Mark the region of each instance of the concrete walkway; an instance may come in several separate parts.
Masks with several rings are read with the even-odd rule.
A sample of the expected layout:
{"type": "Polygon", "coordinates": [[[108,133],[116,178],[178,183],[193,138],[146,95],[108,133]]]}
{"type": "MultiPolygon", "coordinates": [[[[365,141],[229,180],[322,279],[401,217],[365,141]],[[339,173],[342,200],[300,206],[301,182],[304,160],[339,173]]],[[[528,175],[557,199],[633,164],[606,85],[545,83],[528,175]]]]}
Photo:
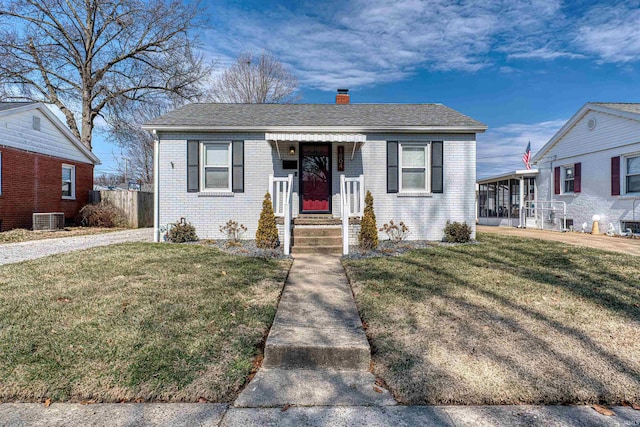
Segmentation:
{"type": "Polygon", "coordinates": [[[603,416],[588,406],[364,406],[310,407],[271,408],[230,408],[225,404],[142,403],[138,404],[53,404],[46,409],[43,404],[6,403],[0,405],[0,425],[9,427],[18,426],[66,426],[73,427],[96,426],[176,426],[213,426],[236,427],[269,426],[313,427],[380,426],[404,427],[409,426],[580,426],[640,426],[640,412],[627,407],[613,407],[614,416],[603,416]]]}
{"type": "Polygon", "coordinates": [[[48,239],[6,244],[0,245],[0,265],[13,263],[35,259],[56,254],[69,252],[101,246],[127,242],[151,242],[153,239],[153,228],[144,228],[89,235],[48,239]]]}
{"type": "Polygon", "coordinates": [[[521,229],[513,227],[483,226],[479,225],[476,228],[478,233],[486,233],[506,235],[539,239],[544,240],[561,242],[579,246],[587,247],[633,255],[640,256],[640,239],[635,239],[615,237],[610,237],[606,235],[593,235],[586,233],[568,232],[564,233],[545,230],[531,229],[521,229]]]}
{"type": "Polygon", "coordinates": [[[344,271],[338,256],[318,255],[297,255],[288,276],[275,318],[266,342],[262,367],[234,403],[234,407],[281,407],[288,404],[305,406],[360,405],[395,405],[394,401],[387,390],[375,385],[375,378],[370,372],[370,348],[344,271]]]}

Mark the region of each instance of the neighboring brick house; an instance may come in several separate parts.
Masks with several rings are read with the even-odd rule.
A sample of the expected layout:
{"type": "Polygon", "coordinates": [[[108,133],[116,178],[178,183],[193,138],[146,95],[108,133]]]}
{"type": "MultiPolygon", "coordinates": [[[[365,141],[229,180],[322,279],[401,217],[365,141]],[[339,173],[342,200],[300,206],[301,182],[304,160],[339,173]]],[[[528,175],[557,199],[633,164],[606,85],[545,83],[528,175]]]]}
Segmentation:
{"type": "Polygon", "coordinates": [[[76,138],[71,132],[44,104],[29,102],[2,102],[0,106],[0,232],[16,228],[32,228],[32,213],[63,212],[66,220],[73,220],[84,205],[88,203],[88,196],[93,184],[93,166],[100,163],[99,159],[76,138]]]}
{"type": "MultiPolygon", "coordinates": [[[[342,89],[336,97],[336,104],[191,104],[149,122],[143,127],[156,135],[155,177],[156,181],[156,240],[161,239],[163,230],[171,223],[183,218],[195,225],[199,238],[222,238],[219,227],[229,220],[235,220],[249,228],[244,238],[254,239],[264,195],[268,191],[272,194],[281,236],[287,252],[288,232],[293,229],[295,247],[303,244],[302,227],[333,227],[343,231],[338,236],[337,249],[344,248],[346,242],[355,240],[365,192],[371,191],[379,227],[390,220],[404,221],[411,230],[410,239],[441,240],[446,221],[465,221],[475,228],[475,189],[476,133],[486,131],[485,125],[441,104],[350,104],[348,91],[342,89]]],[[[327,230],[325,246],[336,249],[336,240],[327,230]]],[[[323,231],[316,230],[317,236],[324,236],[323,231]]]]}

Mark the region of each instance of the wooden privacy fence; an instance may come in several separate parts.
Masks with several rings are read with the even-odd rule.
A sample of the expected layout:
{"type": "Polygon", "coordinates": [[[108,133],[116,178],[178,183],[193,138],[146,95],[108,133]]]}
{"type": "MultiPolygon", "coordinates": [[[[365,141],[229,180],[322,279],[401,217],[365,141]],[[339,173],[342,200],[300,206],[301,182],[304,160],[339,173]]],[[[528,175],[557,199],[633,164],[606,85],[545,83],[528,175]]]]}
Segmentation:
{"type": "Polygon", "coordinates": [[[91,191],[90,196],[90,202],[95,204],[101,201],[105,201],[123,210],[127,219],[129,226],[133,228],[143,228],[153,226],[153,192],[131,191],[107,190],[91,191]]]}

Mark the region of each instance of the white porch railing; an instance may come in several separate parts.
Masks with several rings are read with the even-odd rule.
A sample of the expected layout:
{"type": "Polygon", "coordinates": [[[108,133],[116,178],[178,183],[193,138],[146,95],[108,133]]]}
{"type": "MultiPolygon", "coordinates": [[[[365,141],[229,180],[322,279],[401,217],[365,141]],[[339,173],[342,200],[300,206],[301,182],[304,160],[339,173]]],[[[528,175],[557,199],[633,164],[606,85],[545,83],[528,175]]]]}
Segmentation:
{"type": "MultiPolygon", "coordinates": [[[[564,201],[525,201],[524,206],[527,212],[533,212],[533,217],[535,220],[536,228],[541,229],[547,229],[559,231],[567,231],[566,204],[564,201]]],[[[531,218],[529,215],[527,218],[531,218]]]]}
{"type": "Polygon", "coordinates": [[[346,256],[349,252],[349,218],[358,216],[362,217],[364,209],[364,200],[365,196],[364,187],[364,175],[354,178],[346,178],[345,175],[340,175],[340,182],[341,206],[342,225],[343,253],[346,256]]]}
{"type": "Polygon", "coordinates": [[[273,209],[276,217],[284,217],[284,254],[289,256],[291,247],[291,235],[292,199],[293,174],[290,174],[286,177],[282,178],[269,175],[269,191],[272,196],[273,209]]]}

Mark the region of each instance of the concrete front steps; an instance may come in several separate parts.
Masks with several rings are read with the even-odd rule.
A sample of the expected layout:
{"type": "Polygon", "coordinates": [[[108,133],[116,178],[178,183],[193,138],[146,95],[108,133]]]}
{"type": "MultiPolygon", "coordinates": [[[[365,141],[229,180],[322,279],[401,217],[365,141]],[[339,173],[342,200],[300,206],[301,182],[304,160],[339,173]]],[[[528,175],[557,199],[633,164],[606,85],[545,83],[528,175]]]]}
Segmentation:
{"type": "Polygon", "coordinates": [[[310,406],[354,406],[388,406],[396,403],[388,391],[375,384],[375,378],[370,371],[370,348],[348,283],[338,256],[315,255],[296,255],[282,295],[272,327],[266,342],[262,367],[233,404],[237,407],[274,407],[287,405],[310,406]]]}
{"type": "Polygon", "coordinates": [[[328,216],[305,216],[301,215],[293,220],[292,245],[292,254],[342,254],[342,235],[341,220],[328,216]]]}

